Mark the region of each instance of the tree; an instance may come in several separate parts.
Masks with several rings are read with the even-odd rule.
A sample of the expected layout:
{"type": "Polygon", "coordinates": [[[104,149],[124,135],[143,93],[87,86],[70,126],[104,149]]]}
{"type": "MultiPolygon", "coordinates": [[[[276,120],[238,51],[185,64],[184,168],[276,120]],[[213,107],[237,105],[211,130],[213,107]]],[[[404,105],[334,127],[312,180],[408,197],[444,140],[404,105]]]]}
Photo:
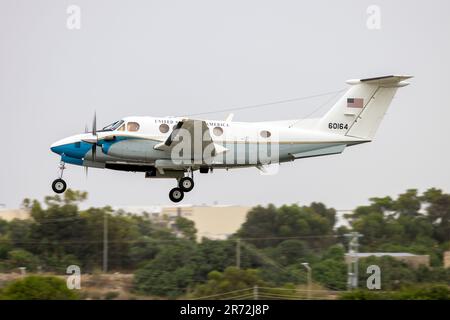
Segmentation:
{"type": "MultiPolygon", "coordinates": [[[[236,242],[232,240],[211,240],[204,237],[198,247],[201,263],[199,266],[199,277],[206,279],[208,274],[211,270],[224,271],[227,267],[236,265],[236,242]]],[[[241,254],[241,266],[246,267],[250,265],[248,257],[249,256],[241,254]]]]}
{"type": "Polygon", "coordinates": [[[77,293],[73,290],[68,289],[65,281],[55,277],[29,276],[22,279],[11,282],[3,289],[0,298],[6,300],[73,300],[78,298],[77,293]]]}
{"type": "Polygon", "coordinates": [[[196,240],[197,229],[195,228],[195,224],[193,221],[183,217],[179,216],[178,216],[175,221],[175,226],[181,233],[185,238],[194,241],[196,240]]]}
{"type": "Polygon", "coordinates": [[[28,271],[36,271],[40,263],[38,257],[35,256],[31,253],[25,250],[21,249],[17,249],[9,251],[8,256],[8,263],[11,269],[20,268],[18,267],[23,267],[27,268],[28,271]]]}
{"type": "Polygon", "coordinates": [[[361,286],[365,285],[368,276],[365,272],[370,265],[377,265],[381,271],[381,290],[393,290],[398,289],[404,286],[413,284],[417,282],[417,278],[415,270],[403,262],[395,259],[389,256],[377,257],[372,256],[358,260],[360,269],[358,282],[361,286]]]}
{"type": "Polygon", "coordinates": [[[8,222],[5,220],[1,218],[0,219],[0,236],[5,235],[7,233],[8,229],[8,222]]]}
{"type": "Polygon", "coordinates": [[[343,290],[346,288],[347,270],[347,266],[344,259],[345,252],[342,245],[334,245],[329,248],[324,254],[321,260],[317,262],[312,265],[313,275],[313,279],[318,282],[331,289],[336,290],[343,290]]]}
{"type": "Polygon", "coordinates": [[[430,255],[432,266],[442,265],[442,254],[446,247],[445,243],[450,240],[450,194],[445,194],[439,189],[431,188],[421,195],[414,189],[409,189],[395,199],[389,197],[379,198],[371,198],[371,204],[367,206],[361,206],[356,209],[351,223],[354,230],[365,235],[361,240],[361,251],[403,251],[430,255]]]}
{"type": "Polygon", "coordinates": [[[438,240],[442,242],[450,241],[450,194],[443,194],[441,190],[432,188],[425,191],[422,198],[428,205],[426,209],[429,218],[435,227],[435,235],[438,240]]]}
{"type": "Polygon", "coordinates": [[[399,195],[397,199],[394,204],[394,207],[397,213],[401,216],[410,216],[414,217],[418,215],[421,207],[421,198],[418,194],[418,191],[415,189],[409,189],[404,193],[399,195]]]}
{"type": "Polygon", "coordinates": [[[228,298],[233,296],[245,294],[245,289],[252,289],[255,285],[262,286],[267,286],[267,283],[260,279],[259,271],[254,269],[239,269],[235,267],[227,267],[224,272],[212,271],[208,274],[208,281],[204,284],[200,284],[195,287],[192,295],[195,297],[200,297],[220,294],[220,298],[228,298]],[[242,293],[237,293],[234,291],[239,291],[242,293]],[[235,292],[228,293],[232,291],[235,292]]]}
{"type": "Polygon", "coordinates": [[[187,288],[196,277],[196,273],[199,265],[198,258],[198,254],[195,242],[182,240],[163,246],[155,258],[136,271],[134,281],[134,287],[137,292],[150,295],[176,297],[186,293],[187,288]]]}
{"type": "Polygon", "coordinates": [[[258,248],[271,247],[275,246],[287,238],[303,236],[307,239],[308,245],[314,247],[324,248],[335,241],[332,237],[326,237],[334,234],[333,228],[335,223],[335,210],[326,208],[322,203],[313,203],[309,206],[298,207],[298,205],[284,206],[277,209],[274,205],[270,205],[266,208],[259,206],[252,209],[248,214],[246,220],[237,233],[237,238],[249,238],[256,241],[254,243],[258,248]]]}
{"type": "Polygon", "coordinates": [[[306,242],[301,240],[293,239],[289,239],[280,243],[275,247],[267,251],[269,256],[276,261],[282,265],[286,266],[294,264],[299,264],[306,261],[306,258],[309,253],[306,242]]]}

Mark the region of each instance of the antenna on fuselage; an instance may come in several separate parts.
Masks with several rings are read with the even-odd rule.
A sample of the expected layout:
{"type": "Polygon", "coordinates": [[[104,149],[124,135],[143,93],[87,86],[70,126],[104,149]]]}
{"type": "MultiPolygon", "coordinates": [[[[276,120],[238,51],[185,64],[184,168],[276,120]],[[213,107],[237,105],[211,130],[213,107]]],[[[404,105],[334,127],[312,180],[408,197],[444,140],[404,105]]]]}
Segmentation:
{"type": "Polygon", "coordinates": [[[225,120],[225,122],[231,122],[234,116],[234,113],[230,113],[225,120]]]}

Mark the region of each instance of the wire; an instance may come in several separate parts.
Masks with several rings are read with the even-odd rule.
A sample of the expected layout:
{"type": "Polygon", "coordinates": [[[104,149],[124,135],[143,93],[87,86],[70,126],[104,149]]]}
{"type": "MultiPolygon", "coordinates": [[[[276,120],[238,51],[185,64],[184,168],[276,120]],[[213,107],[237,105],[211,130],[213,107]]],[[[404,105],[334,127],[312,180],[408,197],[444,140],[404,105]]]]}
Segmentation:
{"type": "Polygon", "coordinates": [[[199,297],[191,300],[201,300],[213,297],[221,296],[226,295],[232,293],[241,292],[249,290],[253,290],[253,288],[247,288],[243,289],[235,290],[232,291],[216,294],[205,296],[199,297]]]}
{"type": "MultiPolygon", "coordinates": [[[[236,241],[240,240],[244,241],[267,240],[274,240],[297,239],[324,238],[338,238],[343,236],[341,235],[309,235],[305,236],[279,237],[262,237],[246,238],[242,238],[219,240],[210,240],[213,241],[236,241]]],[[[45,239],[53,242],[51,243],[46,243],[42,241],[14,241],[14,243],[19,244],[54,244],[55,241],[61,244],[68,244],[75,243],[73,244],[90,243],[103,243],[103,240],[53,240],[45,239]]],[[[187,240],[181,238],[173,239],[157,239],[147,236],[147,239],[137,240],[109,240],[108,243],[147,243],[151,241],[154,242],[182,242],[187,240]]],[[[13,240],[0,240],[0,242],[9,242],[13,240]]],[[[166,231],[170,231],[170,229],[160,229],[166,231]]],[[[319,247],[309,247],[312,248],[321,248],[319,247]]]]}
{"type": "Polygon", "coordinates": [[[300,123],[314,114],[321,109],[330,102],[335,99],[338,94],[346,90],[347,89],[342,89],[340,90],[335,92],[335,95],[334,95],[329,99],[325,101],[325,102],[321,104],[315,109],[310,113],[306,115],[306,116],[290,125],[289,126],[290,128],[296,124],[300,123]]]}
{"type": "Polygon", "coordinates": [[[288,99],[269,102],[267,103],[256,104],[243,106],[239,107],[234,107],[205,112],[184,115],[185,117],[189,116],[193,116],[218,113],[233,111],[249,109],[262,107],[272,105],[287,103],[291,102],[304,100],[325,96],[332,94],[336,94],[341,92],[345,89],[341,89],[337,91],[327,92],[319,94],[312,95],[300,97],[288,99]]]}
{"type": "Polygon", "coordinates": [[[275,237],[277,236],[269,237],[259,237],[247,238],[243,238],[233,239],[236,241],[240,239],[241,240],[249,241],[254,240],[272,240],[281,239],[279,240],[286,239],[299,239],[318,238],[330,238],[343,237],[340,235],[307,235],[303,236],[299,236],[281,237],[275,237]]]}
{"type": "Polygon", "coordinates": [[[226,297],[219,300],[239,300],[243,299],[247,300],[245,299],[252,297],[253,299],[254,295],[253,293],[249,293],[247,294],[241,295],[230,297],[226,297]]]}
{"type": "Polygon", "coordinates": [[[241,297],[234,297],[233,300],[254,300],[255,297],[254,294],[249,294],[249,295],[241,297]]]}
{"type": "MultiPolygon", "coordinates": [[[[283,272],[287,274],[292,273],[294,273],[294,272],[290,272],[285,268],[266,255],[259,251],[258,249],[250,247],[249,245],[244,242],[241,242],[241,246],[242,245],[248,250],[255,254],[265,262],[269,264],[274,266],[283,272]]],[[[300,273],[295,272],[295,276],[296,275],[299,281],[305,280],[306,276],[306,274],[300,273]]]]}

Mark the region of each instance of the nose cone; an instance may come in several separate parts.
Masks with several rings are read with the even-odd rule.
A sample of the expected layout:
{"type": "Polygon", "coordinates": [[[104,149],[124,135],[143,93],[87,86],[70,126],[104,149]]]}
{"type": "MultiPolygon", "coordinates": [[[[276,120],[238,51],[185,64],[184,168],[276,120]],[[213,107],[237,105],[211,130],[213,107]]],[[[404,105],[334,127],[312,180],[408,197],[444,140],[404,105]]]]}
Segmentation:
{"type": "Polygon", "coordinates": [[[76,135],[69,137],[57,141],[50,146],[51,151],[57,154],[66,156],[78,159],[81,159],[85,157],[86,153],[92,149],[92,145],[81,140],[85,139],[85,135],[76,135]]]}
{"type": "Polygon", "coordinates": [[[62,140],[59,140],[50,145],[50,150],[53,152],[57,154],[62,154],[64,149],[63,146],[64,144],[62,140]]]}

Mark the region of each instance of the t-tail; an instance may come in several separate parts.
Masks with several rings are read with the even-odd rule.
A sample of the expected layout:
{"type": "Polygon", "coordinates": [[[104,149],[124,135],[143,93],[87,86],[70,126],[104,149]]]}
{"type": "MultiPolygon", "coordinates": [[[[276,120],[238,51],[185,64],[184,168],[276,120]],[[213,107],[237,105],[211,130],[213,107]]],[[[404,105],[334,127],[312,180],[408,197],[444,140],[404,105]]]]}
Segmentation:
{"type": "Polygon", "coordinates": [[[352,80],[346,82],[352,86],[348,90],[337,102],[317,123],[316,129],[321,131],[338,133],[350,137],[367,140],[372,140],[378,128],[383,117],[392,101],[397,89],[409,85],[405,80],[413,77],[410,76],[391,75],[373,78],[352,80]]]}

